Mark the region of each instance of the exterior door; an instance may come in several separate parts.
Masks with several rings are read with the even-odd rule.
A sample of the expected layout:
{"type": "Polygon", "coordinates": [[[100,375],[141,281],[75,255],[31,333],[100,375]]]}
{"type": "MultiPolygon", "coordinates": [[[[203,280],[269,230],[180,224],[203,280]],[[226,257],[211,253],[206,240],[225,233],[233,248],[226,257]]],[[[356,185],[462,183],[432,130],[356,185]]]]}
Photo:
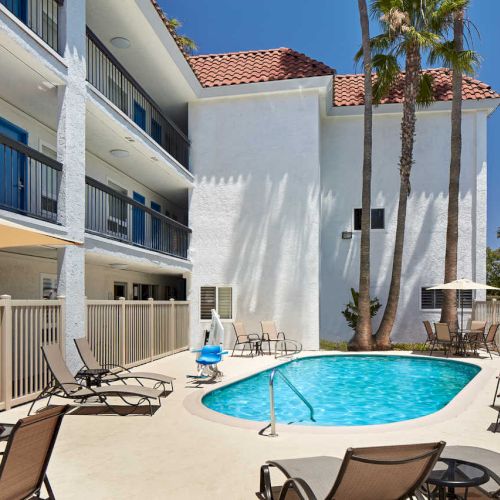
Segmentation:
{"type": "Polygon", "coordinates": [[[135,123],[144,130],[146,130],[146,112],[144,108],[136,101],[134,101],[134,118],[133,118],[135,123]]]}
{"type": "Polygon", "coordinates": [[[2,0],[0,3],[4,4],[10,11],[24,23],[28,22],[27,21],[27,0],[2,0]]]}
{"type": "MultiPolygon", "coordinates": [[[[26,171],[26,159],[24,155],[7,146],[0,144],[0,205],[10,209],[25,211],[26,207],[27,178],[26,171]]],[[[28,132],[5,120],[0,117],[0,133],[15,141],[26,144],[28,139],[28,132]]]]}
{"type": "MultiPolygon", "coordinates": [[[[132,230],[133,236],[133,243],[143,246],[145,245],[145,211],[139,207],[133,206],[133,226],[132,230]]],[[[138,202],[144,205],[145,203],[145,197],[140,194],[136,192],[133,192],[133,199],[138,202]]]]}

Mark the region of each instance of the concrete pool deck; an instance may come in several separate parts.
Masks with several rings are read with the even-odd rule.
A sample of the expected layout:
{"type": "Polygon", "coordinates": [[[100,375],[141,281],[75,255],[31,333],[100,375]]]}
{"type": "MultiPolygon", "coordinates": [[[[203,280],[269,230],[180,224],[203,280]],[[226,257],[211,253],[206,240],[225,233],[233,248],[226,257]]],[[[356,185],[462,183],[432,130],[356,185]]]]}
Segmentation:
{"type": "MultiPolygon", "coordinates": [[[[498,414],[490,407],[500,365],[500,357],[466,360],[484,368],[458,397],[453,412],[446,408],[436,414],[409,422],[370,427],[329,430],[308,427],[302,431],[280,426],[278,438],[270,438],[258,435],[256,428],[245,428],[211,420],[192,412],[192,404],[207,389],[195,387],[185,376],[195,373],[194,354],[184,352],[140,367],[140,371],[151,370],[177,377],[174,392],[162,401],[162,407],[152,416],[102,416],[68,415],[64,420],[48,471],[56,497],[60,499],[171,499],[253,499],[259,485],[259,466],[269,459],[327,455],[342,457],[349,446],[369,446],[445,440],[450,445],[478,446],[500,452],[500,432],[493,434],[491,430],[498,414]],[[447,412],[442,419],[437,414],[447,412]]],[[[225,374],[224,383],[236,380],[280,363],[270,356],[252,358],[226,358],[221,367],[225,374]]],[[[0,414],[0,422],[15,422],[18,418],[26,416],[29,406],[24,405],[0,414]]]]}

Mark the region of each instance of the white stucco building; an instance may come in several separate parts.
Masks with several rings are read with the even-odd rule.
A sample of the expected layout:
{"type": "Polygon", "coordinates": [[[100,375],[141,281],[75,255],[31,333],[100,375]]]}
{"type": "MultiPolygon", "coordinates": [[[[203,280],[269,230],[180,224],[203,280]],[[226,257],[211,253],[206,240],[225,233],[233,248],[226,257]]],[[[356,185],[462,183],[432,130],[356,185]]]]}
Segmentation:
{"type": "MultiPolygon", "coordinates": [[[[248,331],[259,331],[259,320],[274,319],[283,330],[312,350],[319,346],[319,338],[346,339],[351,335],[340,312],[357,283],[359,239],[356,220],[361,202],[362,126],[362,76],[337,75],[330,67],[287,48],[186,58],[165,24],[165,19],[155,0],[54,0],[29,2],[0,0],[0,179],[0,217],[84,242],[84,247],[59,250],[40,248],[0,251],[0,293],[23,299],[37,299],[52,293],[65,296],[67,337],[72,338],[84,335],[85,299],[188,299],[191,304],[191,344],[200,344],[210,308],[216,307],[228,324],[235,319],[245,321],[248,331]]],[[[400,312],[395,331],[395,339],[420,339],[420,320],[437,318],[437,296],[421,293],[422,288],[442,281],[446,224],[451,98],[450,75],[444,70],[434,70],[437,103],[418,114],[415,160],[409,206],[400,312]]],[[[500,101],[500,96],[481,82],[467,78],[464,87],[464,140],[460,206],[460,274],[483,282],[485,278],[486,219],[486,119],[500,101]]],[[[375,112],[374,131],[372,270],[373,293],[384,303],[388,287],[397,204],[399,133],[401,114],[400,94],[397,88],[375,112]]],[[[67,342],[67,356],[73,359],[72,342],[67,342]]],[[[232,328],[227,328],[228,345],[232,340],[232,328]]]]}

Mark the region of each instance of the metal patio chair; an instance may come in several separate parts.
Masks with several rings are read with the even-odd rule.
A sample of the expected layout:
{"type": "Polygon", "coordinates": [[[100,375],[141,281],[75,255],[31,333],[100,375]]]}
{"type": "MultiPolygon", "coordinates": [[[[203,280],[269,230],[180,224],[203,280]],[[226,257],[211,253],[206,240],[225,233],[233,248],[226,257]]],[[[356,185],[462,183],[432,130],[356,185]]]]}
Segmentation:
{"type": "Polygon", "coordinates": [[[31,413],[35,404],[42,399],[48,398],[47,405],[49,406],[51,398],[55,396],[72,400],[84,403],[90,398],[96,398],[112,412],[119,415],[125,415],[117,410],[106,400],[110,397],[116,397],[122,400],[126,404],[136,409],[143,403],[148,403],[150,416],[153,416],[153,407],[151,402],[156,400],[161,407],[161,401],[160,397],[164,392],[157,389],[147,387],[130,385],[118,385],[98,387],[88,387],[78,382],[69,370],[62,356],[59,346],[56,344],[49,344],[41,347],[44,358],[52,375],[53,379],[49,384],[37,397],[31,405],[28,414],[32,414],[31,413]],[[133,398],[138,399],[136,403],[129,401],[128,398],[133,398]]]}
{"type": "Polygon", "coordinates": [[[271,342],[275,343],[281,340],[286,340],[285,333],[277,329],[275,321],[261,321],[262,339],[262,343],[266,342],[268,345],[268,353],[271,354],[271,342]]]}
{"type": "Polygon", "coordinates": [[[447,323],[435,323],[435,328],[436,336],[435,341],[431,349],[430,355],[431,357],[436,347],[442,347],[447,358],[452,348],[457,346],[456,337],[451,334],[449,326],[447,323]]]}
{"type": "Polygon", "coordinates": [[[484,330],[479,332],[474,336],[472,341],[475,349],[480,348],[484,348],[492,360],[492,357],[491,351],[495,351],[500,357],[500,351],[498,346],[496,342],[496,334],[500,324],[491,324],[486,335],[484,332],[484,330]]]}
{"type": "Polygon", "coordinates": [[[424,346],[428,346],[431,351],[436,340],[436,336],[435,333],[432,328],[430,321],[426,320],[423,321],[423,322],[427,336],[427,338],[424,344],[424,346]]]}
{"type": "Polygon", "coordinates": [[[48,409],[36,415],[20,419],[13,428],[10,434],[5,451],[0,454],[3,458],[0,464],[0,500],[28,499],[41,499],[41,490],[44,485],[49,499],[55,499],[51,486],[47,477],[46,472],[63,418],[70,407],[66,405],[48,409]]]}
{"type": "Polygon", "coordinates": [[[253,357],[253,352],[254,346],[260,342],[261,338],[259,334],[253,333],[247,334],[245,327],[243,322],[239,321],[232,323],[236,339],[233,348],[231,356],[235,356],[234,355],[235,350],[238,345],[243,345],[243,349],[240,351],[242,356],[247,346],[249,347],[251,356],[253,357]]]}
{"type": "Polygon", "coordinates": [[[434,443],[348,449],[343,459],[325,456],[306,458],[267,461],[260,469],[260,498],[264,500],[286,500],[290,498],[302,500],[385,500],[406,499],[419,494],[419,490],[436,463],[445,445],[444,442],[434,443]],[[271,483],[270,468],[278,468],[287,478],[281,487],[273,488],[271,483]]]}

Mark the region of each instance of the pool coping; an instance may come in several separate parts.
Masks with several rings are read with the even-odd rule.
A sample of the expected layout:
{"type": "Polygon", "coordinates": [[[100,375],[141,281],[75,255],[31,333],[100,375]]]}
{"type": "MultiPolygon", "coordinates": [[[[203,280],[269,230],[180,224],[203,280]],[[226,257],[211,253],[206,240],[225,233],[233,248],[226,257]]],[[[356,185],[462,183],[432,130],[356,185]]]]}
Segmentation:
{"type": "MultiPolygon", "coordinates": [[[[306,352],[292,359],[300,359],[321,356],[404,356],[452,362],[460,362],[477,366],[481,369],[448,404],[438,411],[425,416],[393,423],[358,426],[313,426],[293,424],[276,424],[277,433],[326,434],[358,434],[378,432],[388,432],[414,429],[426,425],[441,423],[456,417],[470,406],[478,396],[481,388],[498,373],[495,367],[482,365],[481,360],[476,358],[464,359],[433,357],[425,355],[416,355],[409,352],[398,351],[386,352],[360,352],[319,351],[315,352],[306,352]]],[[[287,363],[292,360],[278,360],[266,369],[256,369],[243,376],[233,377],[221,383],[191,394],[184,398],[183,405],[188,412],[200,418],[216,423],[248,430],[261,431],[268,426],[268,422],[248,420],[223,414],[209,408],[202,403],[203,397],[209,393],[231,384],[248,378],[261,372],[266,371],[287,363]]]]}

